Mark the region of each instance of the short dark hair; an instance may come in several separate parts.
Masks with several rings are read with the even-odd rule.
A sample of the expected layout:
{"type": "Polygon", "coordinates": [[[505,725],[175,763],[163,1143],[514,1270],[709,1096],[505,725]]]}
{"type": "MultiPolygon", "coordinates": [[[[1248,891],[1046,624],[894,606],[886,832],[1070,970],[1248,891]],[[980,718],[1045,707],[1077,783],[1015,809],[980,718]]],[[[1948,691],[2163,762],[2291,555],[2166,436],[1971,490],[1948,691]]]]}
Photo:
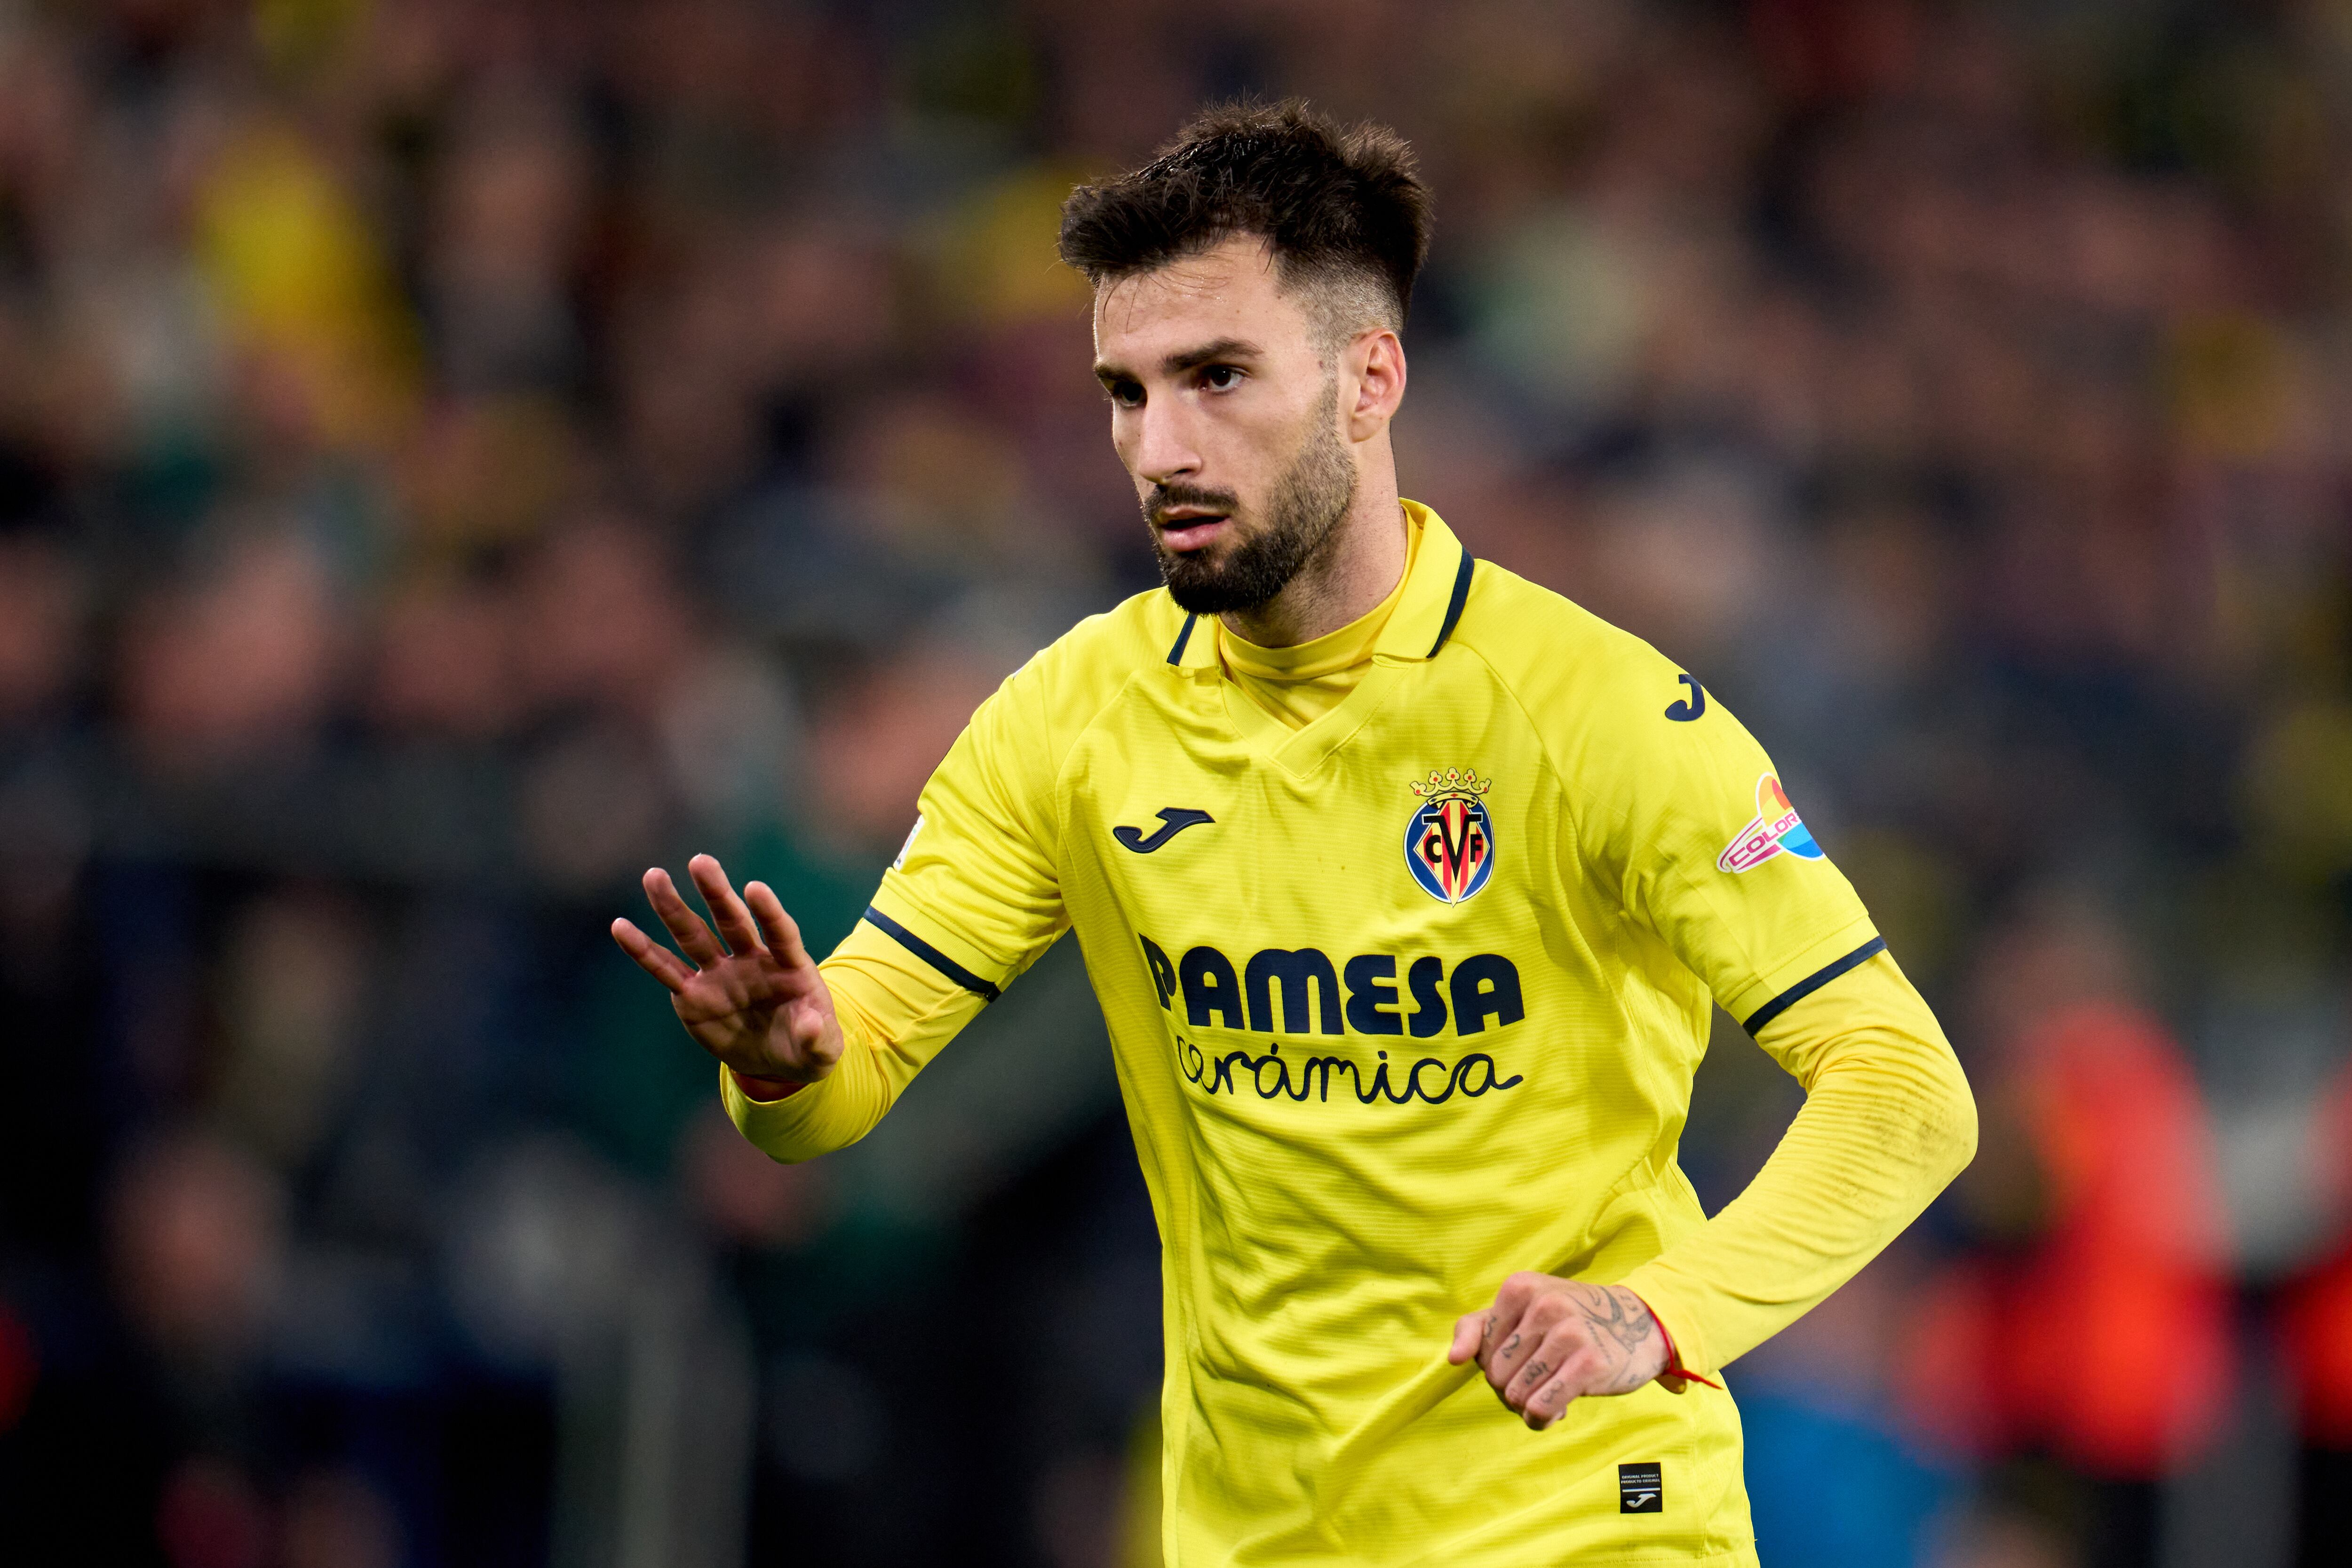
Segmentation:
{"type": "Polygon", "coordinates": [[[1160,267],[1242,234],[1261,236],[1269,243],[1285,286],[1323,285],[1326,333],[1337,337],[1359,330],[1369,319],[1401,331],[1429,244],[1432,204],[1409,144],[1392,130],[1370,121],[1344,129],[1296,98],[1267,105],[1245,100],[1212,107],[1196,118],[1146,166],[1110,180],[1077,186],[1064,205],[1058,243],[1061,258],[1097,285],[1160,267]]]}

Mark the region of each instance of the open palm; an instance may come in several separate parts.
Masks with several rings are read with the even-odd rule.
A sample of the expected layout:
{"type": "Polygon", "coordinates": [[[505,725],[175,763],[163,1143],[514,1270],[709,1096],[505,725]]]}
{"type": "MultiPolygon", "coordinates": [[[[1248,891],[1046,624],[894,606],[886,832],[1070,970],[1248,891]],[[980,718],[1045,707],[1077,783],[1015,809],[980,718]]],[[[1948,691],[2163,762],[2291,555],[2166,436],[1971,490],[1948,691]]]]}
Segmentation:
{"type": "Polygon", "coordinates": [[[683,961],[625,919],[615,919],[611,929],[615,941],[639,965],[671,991],[673,1009],[691,1037],[717,1059],[744,1075],[807,1084],[828,1074],[842,1056],[844,1042],[828,989],[778,897],[763,882],[751,882],[739,899],[717,859],[706,853],[688,861],[688,871],[718,926],[718,935],[688,906],[666,871],[656,868],[645,873],[644,887],[656,913],[686,956],[683,961]]]}

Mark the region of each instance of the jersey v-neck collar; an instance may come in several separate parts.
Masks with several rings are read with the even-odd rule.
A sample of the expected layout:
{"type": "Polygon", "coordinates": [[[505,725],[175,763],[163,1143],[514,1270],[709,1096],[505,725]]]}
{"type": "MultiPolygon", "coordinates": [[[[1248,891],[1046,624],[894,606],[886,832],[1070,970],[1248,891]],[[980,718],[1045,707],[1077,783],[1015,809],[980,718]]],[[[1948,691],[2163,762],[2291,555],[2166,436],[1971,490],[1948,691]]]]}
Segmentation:
{"type": "Polygon", "coordinates": [[[1407,555],[1395,583],[1376,605],[1348,624],[1305,643],[1281,647],[1258,646],[1219,623],[1214,638],[1227,671],[1251,689],[1310,685],[1370,666],[1382,631],[1404,598],[1412,563],[1417,560],[1424,536],[1422,525],[1406,515],[1407,555]]]}
{"type": "Polygon", "coordinates": [[[1329,710],[1296,731],[1263,709],[1224,674],[1218,649],[1219,624],[1210,617],[1187,616],[1172,642],[1166,661],[1217,692],[1231,727],[1255,750],[1295,777],[1305,778],[1316,771],[1380,709],[1404,671],[1434,658],[1451,636],[1466,597],[1475,561],[1435,512],[1418,502],[1404,500],[1410,520],[1423,531],[1402,585],[1402,593],[1374,643],[1371,664],[1354,689],[1329,710]]]}
{"type": "MultiPolygon", "coordinates": [[[[1424,661],[1436,656],[1458,618],[1466,593],[1472,557],[1435,511],[1414,500],[1402,501],[1411,520],[1423,530],[1422,542],[1405,578],[1402,595],[1375,642],[1374,660],[1424,661]]],[[[1213,669],[1218,666],[1217,636],[1222,628],[1213,617],[1185,616],[1171,644],[1166,663],[1189,670],[1213,669]]]]}

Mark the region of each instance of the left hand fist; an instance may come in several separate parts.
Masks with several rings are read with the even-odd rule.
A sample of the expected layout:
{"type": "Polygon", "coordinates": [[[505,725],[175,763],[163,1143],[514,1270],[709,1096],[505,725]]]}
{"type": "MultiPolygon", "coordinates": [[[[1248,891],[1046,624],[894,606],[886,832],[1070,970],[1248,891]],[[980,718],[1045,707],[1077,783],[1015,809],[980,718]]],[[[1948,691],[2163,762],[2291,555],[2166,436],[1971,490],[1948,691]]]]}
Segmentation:
{"type": "Polygon", "coordinates": [[[1520,1272],[1505,1281],[1491,1309],[1464,1316],[1456,1324],[1447,1361],[1457,1365],[1475,1358],[1505,1404],[1538,1431],[1559,1418],[1574,1397],[1585,1394],[1622,1395],[1667,1371],[1666,1338],[1640,1298],[1622,1286],[1602,1287],[1534,1272],[1520,1272]]]}

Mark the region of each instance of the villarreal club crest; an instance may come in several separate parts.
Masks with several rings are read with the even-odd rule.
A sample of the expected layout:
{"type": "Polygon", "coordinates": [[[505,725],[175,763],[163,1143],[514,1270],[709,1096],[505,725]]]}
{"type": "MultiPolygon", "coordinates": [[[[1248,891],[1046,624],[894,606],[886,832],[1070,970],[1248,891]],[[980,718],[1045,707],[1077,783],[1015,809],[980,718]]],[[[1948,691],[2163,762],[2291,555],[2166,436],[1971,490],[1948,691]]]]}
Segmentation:
{"type": "Polygon", "coordinates": [[[1493,781],[1477,777],[1475,769],[1432,770],[1425,781],[1412,781],[1408,786],[1420,800],[1410,819],[1405,837],[1405,860],[1414,879],[1429,895],[1447,904],[1462,903],[1488,883],[1493,868],[1494,846],[1491,818],[1484,799],[1493,781]]]}

